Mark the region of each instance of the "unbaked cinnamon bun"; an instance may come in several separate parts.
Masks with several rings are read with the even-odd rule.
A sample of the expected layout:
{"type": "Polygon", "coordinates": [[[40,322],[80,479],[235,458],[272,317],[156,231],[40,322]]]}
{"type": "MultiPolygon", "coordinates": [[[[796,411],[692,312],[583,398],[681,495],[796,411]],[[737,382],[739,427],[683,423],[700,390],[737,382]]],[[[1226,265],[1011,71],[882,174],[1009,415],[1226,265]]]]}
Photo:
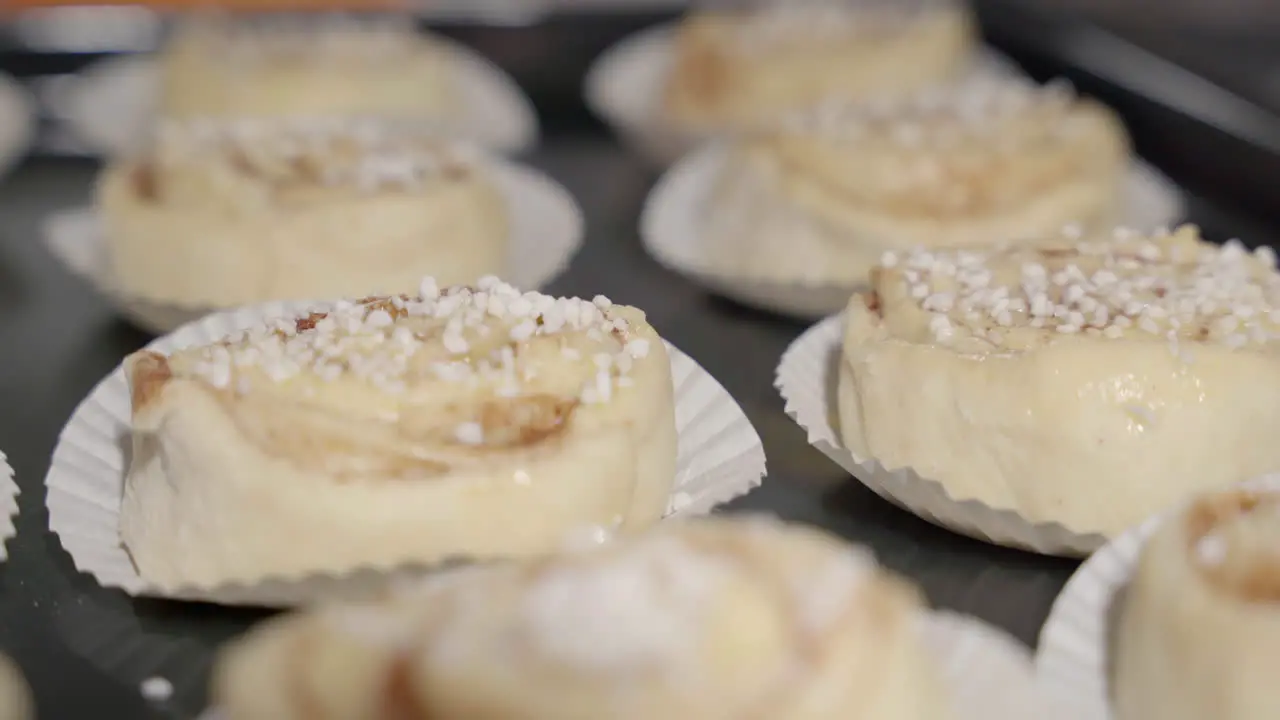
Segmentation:
{"type": "Polygon", "coordinates": [[[292,119],[279,121],[175,122],[164,124],[150,149],[137,158],[112,162],[99,182],[98,195],[112,283],[129,296],[189,306],[229,307],[275,300],[305,300],[413,291],[422,275],[431,274],[446,284],[475,282],[479,277],[504,271],[509,233],[507,204],[480,152],[402,127],[369,121],[292,119]]]}
{"type": "Polygon", "coordinates": [[[162,116],[183,119],[210,117],[366,116],[432,119],[445,123],[461,109],[450,58],[437,41],[417,33],[411,22],[387,18],[342,18],[323,15],[317,18],[207,19],[184,26],[160,56],[159,111],[162,116]]]}
{"type": "Polygon", "coordinates": [[[708,241],[719,268],[734,275],[768,280],[863,284],[883,252],[915,248],[952,249],[983,246],[1002,241],[1033,241],[1072,223],[1085,229],[1113,228],[1126,208],[1126,183],[1132,163],[1126,128],[1112,111],[1061,86],[1037,87],[1014,81],[980,80],[922,92],[900,100],[873,104],[831,104],[730,142],[706,209],[708,241]]]}
{"type": "Polygon", "coordinates": [[[1274,688],[1275,671],[1280,663],[1280,500],[1274,491],[1234,490],[1202,497],[1163,523],[1143,548],[1138,567],[1123,599],[1116,635],[1113,693],[1117,720],[1264,720],[1280,716],[1280,700],[1274,688]]]}
{"type": "Polygon", "coordinates": [[[790,0],[762,4],[759,8],[699,12],[686,19],[677,30],[671,70],[663,99],[665,120],[688,130],[711,131],[745,127],[836,97],[856,101],[899,94],[954,80],[970,71],[977,42],[973,20],[963,3],[946,1],[836,2],[829,0],[790,0]]]}
{"type": "Polygon", "coordinates": [[[311,314],[266,322],[227,340],[166,355],[144,350],[125,359],[132,396],[133,449],[120,517],[120,534],[143,579],[158,586],[199,585],[443,560],[534,555],[553,549],[584,527],[624,533],[645,528],[663,517],[674,479],[676,439],[671,372],[665,345],[639,310],[598,297],[593,301],[525,293],[488,277],[477,286],[440,289],[429,278],[415,296],[383,296],[327,304],[311,314]]]}
{"type": "Polygon", "coordinates": [[[966,251],[917,251],[887,255],[872,276],[872,291],[854,296],[848,305],[839,380],[839,414],[843,441],[857,456],[876,459],[887,468],[907,467],[942,484],[953,497],[1013,510],[1032,522],[1055,522],[1081,533],[1115,534],[1198,493],[1226,487],[1280,466],[1280,447],[1272,440],[1280,430],[1280,277],[1270,248],[1251,253],[1235,242],[1220,246],[1202,240],[1197,229],[1188,225],[1173,232],[1148,235],[1126,232],[1083,238],[1061,237],[1052,245],[966,251]]]}
{"type": "Polygon", "coordinates": [[[530,562],[484,566],[449,572],[377,604],[324,608],[271,621],[223,651],[215,671],[212,696],[229,720],[289,720],[295,718],[573,720],[736,720],[744,718],[827,720],[941,720],[946,714],[941,678],[921,640],[919,622],[923,607],[918,591],[879,569],[869,554],[821,532],[762,519],[711,519],[667,524],[645,535],[530,562]]]}

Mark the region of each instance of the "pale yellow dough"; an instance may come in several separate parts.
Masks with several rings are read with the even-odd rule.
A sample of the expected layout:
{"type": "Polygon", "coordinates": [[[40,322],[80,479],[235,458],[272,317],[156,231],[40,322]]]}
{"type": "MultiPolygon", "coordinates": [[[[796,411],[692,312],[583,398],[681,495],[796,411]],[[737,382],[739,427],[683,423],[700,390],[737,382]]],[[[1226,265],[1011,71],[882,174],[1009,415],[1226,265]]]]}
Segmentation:
{"type": "Polygon", "coordinates": [[[821,532],[761,519],[720,519],[667,524],[641,537],[522,564],[493,565],[451,572],[376,605],[326,608],[269,622],[223,651],[215,668],[212,696],[229,720],[310,720],[310,708],[323,707],[331,720],[430,718],[441,720],[706,720],[940,720],[945,717],[940,678],[920,642],[921,601],[915,590],[878,569],[870,555],[821,532]]]}
{"type": "Polygon", "coordinates": [[[1030,242],[1075,223],[1083,228],[1111,227],[1122,211],[1123,186],[1131,159],[1125,127],[1110,110],[1056,87],[1039,88],[1009,81],[982,80],[929,91],[902,100],[871,106],[834,105],[813,113],[799,115],[773,129],[751,133],[729,144],[706,209],[706,230],[717,269],[733,275],[767,280],[862,285],[884,251],[914,248],[957,248],[983,246],[1002,240],[1030,242]]]}
{"type": "Polygon", "coordinates": [[[507,204],[481,154],[420,133],[375,122],[302,119],[266,122],[187,122],[164,125],[153,146],[138,158],[113,161],[101,178],[97,192],[113,284],[129,296],[187,306],[229,307],[282,299],[304,300],[412,291],[425,273],[447,284],[475,282],[480,276],[504,272],[509,231],[507,204]]]}
{"type": "Polygon", "coordinates": [[[1113,690],[1116,720],[1270,720],[1280,716],[1280,697],[1274,687],[1280,664],[1280,497],[1274,492],[1232,491],[1200,499],[1162,524],[1144,546],[1136,574],[1124,593],[1116,633],[1113,690]]]}
{"type": "Polygon", "coordinates": [[[438,120],[444,122],[461,112],[451,59],[436,42],[415,32],[412,26],[385,22],[337,22],[330,19],[271,25],[261,21],[196,23],[184,28],[160,56],[159,112],[169,118],[324,116],[372,116],[438,120]]]}
{"type": "Polygon", "coordinates": [[[705,132],[747,127],[834,97],[857,101],[900,94],[952,80],[969,72],[977,42],[973,18],[960,2],[917,2],[911,9],[898,2],[866,3],[864,8],[841,3],[788,0],[763,9],[732,12],[702,12],[687,18],[677,30],[670,73],[663,99],[664,120],[688,130],[705,132]]]}
{"type": "Polygon", "coordinates": [[[32,698],[30,689],[20,669],[7,657],[0,655],[0,720],[28,720],[35,717],[34,703],[32,698]]]}
{"type": "Polygon", "coordinates": [[[676,439],[672,378],[666,347],[640,311],[626,306],[524,293],[487,277],[478,289],[456,288],[440,293],[427,281],[422,295],[335,303],[320,314],[268,323],[223,343],[162,355],[144,350],[125,360],[132,394],[132,453],[120,516],[121,536],[143,579],[164,588],[327,572],[465,557],[531,556],[557,547],[566,537],[590,528],[625,533],[644,529],[664,516],[675,475],[676,439]]]}
{"type": "Polygon", "coordinates": [[[1251,255],[1236,243],[1223,247],[1201,241],[1195,228],[1188,226],[1171,235],[1141,236],[1129,233],[1089,241],[1061,240],[1056,246],[963,252],[915,252],[889,257],[873,275],[872,292],[854,296],[848,307],[839,376],[839,414],[843,441],[854,454],[940,482],[951,496],[1014,511],[1032,522],[1058,522],[1075,531],[1114,534],[1194,494],[1227,486],[1280,467],[1280,325],[1280,277],[1268,248],[1251,255]]]}

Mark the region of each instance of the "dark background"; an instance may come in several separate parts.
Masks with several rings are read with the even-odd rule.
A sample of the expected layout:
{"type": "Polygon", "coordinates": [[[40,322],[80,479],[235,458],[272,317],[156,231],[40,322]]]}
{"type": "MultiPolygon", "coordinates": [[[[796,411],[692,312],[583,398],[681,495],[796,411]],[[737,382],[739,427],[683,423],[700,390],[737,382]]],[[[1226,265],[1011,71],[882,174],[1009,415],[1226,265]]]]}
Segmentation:
{"type": "MultiPolygon", "coordinates": [[[[587,243],[568,272],[549,289],[558,294],[606,295],[644,308],[662,334],[699,361],[740,401],[765,441],[770,473],[762,488],[730,506],[730,510],[769,510],[790,519],[819,524],[875,549],[883,563],[920,583],[934,604],[982,617],[1032,645],[1051,603],[1076,563],[987,546],[933,527],[879,500],[806,444],[803,433],[785,416],[771,380],[778,357],[804,325],[735,307],[660,269],[640,248],[635,228],[638,211],[655,175],[626,153],[586,111],[580,99],[581,78],[590,61],[615,40],[673,13],[614,8],[612,12],[560,12],[518,22],[448,18],[433,26],[483,51],[514,75],[536,102],[543,125],[545,143],[526,160],[557,178],[576,196],[587,216],[587,243]]],[[[182,603],[131,600],[77,573],[47,526],[42,482],[58,431],[88,390],[149,337],[120,322],[101,298],[67,273],[42,248],[37,226],[47,211],[86,203],[97,167],[61,129],[55,113],[45,111],[38,152],[0,185],[0,447],[8,453],[23,489],[18,537],[9,543],[10,561],[0,568],[0,648],[20,662],[38,697],[41,718],[193,717],[203,706],[206,675],[214,647],[265,614],[182,603]],[[157,675],[171,680],[178,690],[167,703],[147,704],[137,688],[142,680],[157,675]]],[[[1042,79],[1062,74],[1123,112],[1142,154],[1190,191],[1192,218],[1214,239],[1241,237],[1248,245],[1272,244],[1280,227],[1280,120],[1280,7],[1265,0],[1220,1],[1012,0],[976,3],[990,41],[1042,79]]],[[[118,23],[90,22],[90,31],[49,38],[48,28],[12,22],[0,35],[0,69],[23,77],[41,98],[56,91],[57,78],[112,50],[146,50],[155,41],[125,14],[118,23]]]]}

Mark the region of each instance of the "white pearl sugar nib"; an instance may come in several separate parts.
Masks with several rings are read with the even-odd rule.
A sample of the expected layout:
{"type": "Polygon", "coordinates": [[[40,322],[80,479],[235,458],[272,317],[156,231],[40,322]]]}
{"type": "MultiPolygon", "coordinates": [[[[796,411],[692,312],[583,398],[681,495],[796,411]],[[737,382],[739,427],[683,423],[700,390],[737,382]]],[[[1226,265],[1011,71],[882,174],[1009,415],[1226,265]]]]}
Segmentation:
{"type": "Polygon", "coordinates": [[[1072,335],[1112,339],[1129,338],[1217,344],[1229,348],[1257,347],[1280,339],[1280,276],[1275,269],[1275,252],[1268,247],[1249,253],[1237,240],[1218,246],[1201,241],[1195,227],[1187,226],[1174,231],[1147,235],[1121,228],[1105,239],[1079,238],[1079,229],[1067,229],[1060,240],[1046,244],[1010,246],[989,252],[920,250],[885,256],[880,266],[904,283],[901,292],[927,314],[926,324],[934,342],[944,345],[976,341],[1009,350],[1009,338],[1017,333],[1029,346],[1072,335]],[[1028,340],[1029,330],[1041,334],[1028,340]]]}
{"type": "MultiPolygon", "coordinates": [[[[623,309],[600,295],[591,301],[520,291],[494,277],[484,277],[473,287],[440,288],[432,278],[423,279],[418,296],[393,296],[337,301],[306,317],[272,320],[227,340],[198,350],[195,371],[203,380],[218,388],[254,387],[236,376],[242,371],[258,370],[272,382],[283,383],[306,373],[327,382],[355,376],[388,393],[400,394],[416,380],[425,379],[490,386],[498,397],[515,397],[538,375],[537,366],[524,358],[528,343],[548,341],[560,343],[553,355],[559,363],[589,363],[589,372],[578,399],[585,404],[608,403],[620,387],[630,387],[633,363],[650,355],[649,339],[635,336],[623,309]],[[428,347],[430,353],[422,363],[414,360],[428,347]]],[[[465,423],[456,428],[456,440],[465,444],[482,444],[485,438],[478,423],[465,423]]]]}

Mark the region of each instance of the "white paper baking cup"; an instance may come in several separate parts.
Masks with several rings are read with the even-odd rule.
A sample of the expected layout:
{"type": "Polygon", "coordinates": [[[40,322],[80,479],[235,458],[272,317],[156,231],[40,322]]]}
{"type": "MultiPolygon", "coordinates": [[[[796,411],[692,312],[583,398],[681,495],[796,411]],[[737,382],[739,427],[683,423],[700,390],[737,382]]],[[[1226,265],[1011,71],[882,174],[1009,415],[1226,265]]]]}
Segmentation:
{"type": "MultiPolygon", "coordinates": [[[[626,145],[652,166],[665,168],[710,138],[706,132],[692,132],[673,127],[662,119],[660,113],[663,94],[672,65],[672,52],[677,24],[667,23],[638,32],[620,41],[599,56],[587,73],[584,84],[584,99],[590,110],[608,124],[626,145]]],[[[1014,78],[1025,77],[1017,64],[992,49],[983,48],[974,71],[984,75],[1014,78]]]]}
{"type": "Polygon", "coordinates": [[[1073,557],[1085,556],[1107,542],[1102,535],[1077,533],[1057,523],[1033,523],[1011,510],[994,508],[972,499],[960,500],[952,497],[939,482],[922,477],[909,468],[888,469],[872,458],[859,458],[846,448],[837,429],[838,415],[835,401],[844,325],[843,315],[836,315],[819,322],[794,341],[784,354],[777,369],[775,383],[785,402],[785,410],[807,433],[809,442],[880,496],[927,521],[961,534],[993,544],[1018,548],[1042,554],[1073,557]]]}
{"type": "Polygon", "coordinates": [[[13,469],[8,463],[6,455],[0,450],[0,562],[7,559],[6,543],[16,535],[15,519],[19,511],[17,498],[20,493],[20,489],[16,483],[13,469]]]}
{"type": "MultiPolygon", "coordinates": [[[[1127,585],[1136,569],[1143,546],[1165,520],[1180,513],[1185,503],[1179,508],[1160,514],[1121,534],[1087,560],[1072,576],[1056,600],[1041,631],[1035,660],[1037,673],[1043,686],[1066,704],[1070,717],[1080,720],[1108,720],[1112,717],[1110,705],[1111,622],[1115,617],[1113,602],[1118,592],[1127,585]]],[[[1280,491],[1280,474],[1269,474],[1241,484],[1242,488],[1271,492],[1280,491]]]]}
{"type": "MultiPolygon", "coordinates": [[[[126,468],[125,454],[131,426],[130,395],[123,368],[117,367],[77,408],[60,435],[46,480],[50,530],[57,534],[78,569],[94,576],[103,587],[120,588],[129,594],[240,605],[289,606],[320,598],[357,596],[382,585],[390,576],[418,574],[423,568],[405,568],[386,571],[370,568],[339,576],[323,574],[271,579],[250,585],[188,586],[169,592],[143,582],[119,538],[118,520],[126,468]]],[[[697,516],[758,486],[765,473],[765,457],[760,438],[741,408],[715,379],[682,352],[668,344],[674,384],[678,450],[675,483],[667,516],[697,516]]],[[[301,315],[314,305],[306,303],[273,303],[207,316],[149,344],[149,348],[166,353],[188,346],[207,344],[271,318],[301,315]]]]}
{"type": "MultiPolygon", "coordinates": [[[[145,142],[156,114],[158,77],[156,61],[150,55],[101,60],[82,72],[58,99],[55,110],[77,137],[95,151],[108,156],[127,153],[138,149],[145,142]]],[[[531,102],[512,78],[482,55],[460,43],[441,38],[434,38],[445,50],[457,73],[457,84],[465,110],[456,126],[466,138],[478,144],[503,153],[520,153],[530,149],[538,142],[539,130],[537,116],[531,102]]]]}
{"type": "MultiPolygon", "coordinates": [[[[720,268],[715,239],[709,235],[707,218],[712,210],[711,199],[729,151],[727,141],[712,141],[689,155],[665,173],[649,194],[641,216],[641,237],[647,251],[665,268],[687,277],[718,294],[748,306],[812,320],[842,310],[859,283],[835,282],[822,278],[824,268],[815,267],[810,278],[771,278],[748,276],[720,268]]],[[[1136,160],[1126,181],[1124,215],[1120,224],[1140,231],[1173,226],[1186,215],[1182,194],[1172,182],[1149,165],[1136,160]]],[[[779,238],[777,242],[785,244],[787,238],[779,238]]]]}
{"type": "MultiPolygon", "coordinates": [[[[973,618],[946,611],[925,613],[920,622],[922,640],[943,674],[944,690],[950,695],[952,715],[947,716],[953,720],[1064,720],[1067,716],[1059,713],[1035,680],[1030,654],[1026,649],[1004,633],[973,618]]],[[[198,720],[225,720],[225,714],[214,707],[202,713],[198,720]]]]}
{"type": "MultiPolygon", "coordinates": [[[[492,160],[485,164],[506,199],[510,230],[507,265],[501,276],[520,289],[538,289],[547,285],[566,269],[582,243],[584,222],[581,210],[571,195],[551,178],[538,171],[506,161],[492,160]]],[[[47,247],[72,273],[81,277],[110,299],[120,313],[137,326],[157,334],[163,334],[210,313],[225,309],[149,299],[132,295],[116,286],[109,270],[108,250],[97,212],[89,207],[54,212],[43,221],[42,231],[47,247]]]]}
{"type": "Polygon", "coordinates": [[[946,689],[951,693],[953,720],[1065,720],[1071,716],[1061,712],[1053,698],[1036,679],[1030,652],[1006,633],[971,617],[947,611],[932,611],[925,616],[922,629],[925,643],[934,661],[940,665],[946,689]]]}
{"type": "Polygon", "coordinates": [[[30,145],[34,130],[35,122],[34,104],[29,93],[14,79],[4,74],[0,74],[0,176],[5,175],[26,153],[30,145]]]}

